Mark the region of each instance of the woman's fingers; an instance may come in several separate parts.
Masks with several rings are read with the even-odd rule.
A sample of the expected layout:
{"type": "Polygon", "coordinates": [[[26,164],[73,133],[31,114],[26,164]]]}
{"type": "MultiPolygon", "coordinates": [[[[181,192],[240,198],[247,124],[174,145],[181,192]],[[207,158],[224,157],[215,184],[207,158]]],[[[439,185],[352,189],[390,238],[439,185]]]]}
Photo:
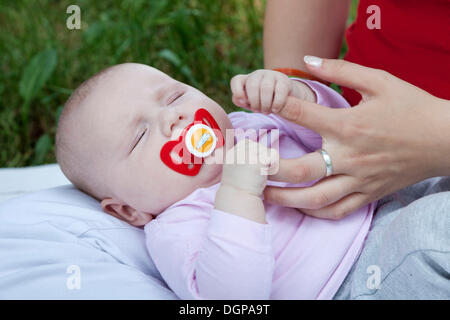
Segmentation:
{"type": "Polygon", "coordinates": [[[326,168],[324,160],[319,152],[312,152],[305,155],[301,157],[292,159],[286,159],[280,158],[279,163],[279,169],[277,173],[270,176],[270,180],[291,183],[296,183],[307,182],[323,178],[326,173],[326,168]]]}
{"type": "Polygon", "coordinates": [[[285,104],[277,114],[278,114],[287,120],[295,123],[318,133],[323,137],[325,135],[329,133],[333,136],[337,135],[345,122],[347,111],[347,109],[336,109],[322,106],[315,103],[289,96],[287,99],[285,104]]]}
{"type": "Polygon", "coordinates": [[[361,93],[363,97],[374,94],[381,91],[380,90],[385,83],[386,77],[389,73],[379,70],[366,67],[340,59],[323,59],[312,56],[305,56],[304,60],[309,71],[315,76],[324,80],[356,90],[361,93]]]}
{"type": "Polygon", "coordinates": [[[310,216],[323,219],[327,219],[336,220],[341,219],[350,214],[361,208],[369,203],[373,201],[368,194],[360,193],[356,192],[346,196],[338,201],[326,207],[317,210],[311,209],[300,209],[298,210],[310,216]]]}
{"type": "Polygon", "coordinates": [[[334,175],[321,180],[312,186],[310,187],[281,187],[283,188],[267,186],[264,192],[264,199],[269,202],[280,205],[302,209],[310,209],[317,210],[328,206],[338,201],[354,191],[357,186],[356,181],[353,177],[345,175],[334,175]]]}

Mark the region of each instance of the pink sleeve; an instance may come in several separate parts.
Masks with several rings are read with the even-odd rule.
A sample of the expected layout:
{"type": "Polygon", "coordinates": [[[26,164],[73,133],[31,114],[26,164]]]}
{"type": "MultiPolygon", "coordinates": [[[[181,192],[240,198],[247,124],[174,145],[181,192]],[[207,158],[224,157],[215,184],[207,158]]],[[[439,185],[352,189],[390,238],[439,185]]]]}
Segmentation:
{"type": "Polygon", "coordinates": [[[327,106],[333,108],[349,108],[350,106],[346,100],[337,92],[331,88],[317,81],[307,80],[299,78],[290,78],[293,80],[299,81],[304,83],[308,85],[312,89],[316,95],[317,99],[316,103],[323,106],[327,106]]]}
{"type": "Polygon", "coordinates": [[[238,216],[214,209],[206,210],[187,205],[169,209],[145,226],[147,248],[156,266],[169,287],[182,299],[269,299],[271,287],[274,264],[271,241],[271,226],[267,224],[261,224],[238,216]]]}
{"type": "MultiPolygon", "coordinates": [[[[321,148],[322,144],[322,138],[318,133],[291,122],[275,114],[270,114],[269,117],[271,117],[274,121],[279,122],[279,127],[284,129],[290,136],[300,142],[311,151],[314,151],[321,148]]],[[[332,108],[350,108],[350,106],[346,100],[337,92],[329,87],[319,82],[297,78],[292,78],[292,80],[300,81],[308,85],[314,92],[317,98],[317,104],[332,108]]]]}

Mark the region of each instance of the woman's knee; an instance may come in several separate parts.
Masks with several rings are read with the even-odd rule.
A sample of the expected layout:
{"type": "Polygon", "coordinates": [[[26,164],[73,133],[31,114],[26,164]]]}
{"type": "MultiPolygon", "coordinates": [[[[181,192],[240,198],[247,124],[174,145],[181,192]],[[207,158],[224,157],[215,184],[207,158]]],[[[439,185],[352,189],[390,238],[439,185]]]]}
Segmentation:
{"type": "Polygon", "coordinates": [[[401,209],[401,213],[395,218],[390,227],[390,232],[394,232],[399,236],[401,241],[408,241],[416,249],[450,250],[450,192],[441,192],[439,193],[431,194],[421,198],[413,202],[407,206],[401,209]]]}

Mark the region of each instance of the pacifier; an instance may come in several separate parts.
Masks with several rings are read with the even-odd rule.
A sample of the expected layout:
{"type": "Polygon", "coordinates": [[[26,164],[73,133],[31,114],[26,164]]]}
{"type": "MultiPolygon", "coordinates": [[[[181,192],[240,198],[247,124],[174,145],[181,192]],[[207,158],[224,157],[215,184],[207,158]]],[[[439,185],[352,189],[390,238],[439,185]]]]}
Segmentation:
{"type": "Polygon", "coordinates": [[[213,130],[209,127],[203,124],[195,124],[186,132],[185,144],[189,152],[198,157],[204,158],[210,155],[214,150],[216,146],[217,142],[217,138],[213,130]]]}
{"type": "Polygon", "coordinates": [[[219,126],[209,112],[202,108],[197,110],[194,116],[194,122],[188,125],[182,132],[180,136],[177,140],[172,140],[163,145],[160,154],[161,160],[170,168],[177,172],[185,175],[194,176],[198,174],[205,158],[209,156],[217,147],[221,147],[224,143],[224,139],[219,126]],[[172,154],[178,155],[181,159],[181,163],[174,162],[172,154]]]}

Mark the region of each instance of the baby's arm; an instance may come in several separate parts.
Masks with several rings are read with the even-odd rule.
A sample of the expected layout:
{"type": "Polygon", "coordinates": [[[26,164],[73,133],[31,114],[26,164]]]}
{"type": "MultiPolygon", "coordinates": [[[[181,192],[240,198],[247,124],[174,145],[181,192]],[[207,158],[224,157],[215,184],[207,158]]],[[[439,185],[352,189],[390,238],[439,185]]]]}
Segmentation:
{"type": "Polygon", "coordinates": [[[218,210],[233,214],[264,224],[266,223],[264,206],[261,197],[251,193],[242,190],[230,185],[221,185],[216,195],[214,207],[218,210]]]}
{"type": "Polygon", "coordinates": [[[145,227],[147,238],[147,247],[152,258],[161,274],[172,290],[183,299],[268,299],[270,294],[274,264],[270,228],[265,219],[265,211],[261,196],[273,164],[278,161],[277,152],[247,139],[241,141],[228,151],[222,174],[222,182],[216,195],[214,208],[207,210],[199,206],[182,206],[168,209],[145,227]],[[240,160],[243,154],[245,161],[233,161],[235,156],[240,160]]]}
{"type": "Polygon", "coordinates": [[[270,295],[274,265],[271,237],[271,225],[263,224],[209,207],[201,206],[194,205],[183,205],[170,208],[145,226],[147,248],[156,266],[169,287],[182,299],[268,299],[270,295]]]}

